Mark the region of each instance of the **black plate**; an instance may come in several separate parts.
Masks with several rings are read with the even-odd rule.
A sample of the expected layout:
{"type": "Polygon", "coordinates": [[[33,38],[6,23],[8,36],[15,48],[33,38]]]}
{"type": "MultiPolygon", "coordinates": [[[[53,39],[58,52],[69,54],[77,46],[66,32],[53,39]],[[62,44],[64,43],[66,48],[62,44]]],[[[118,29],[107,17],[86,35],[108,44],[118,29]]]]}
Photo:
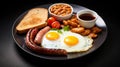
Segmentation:
{"type": "MultiPolygon", "coordinates": [[[[103,44],[106,39],[107,35],[107,27],[103,19],[99,16],[96,22],[96,25],[101,28],[102,28],[102,32],[98,35],[98,38],[94,39],[93,47],[89,50],[85,52],[81,53],[78,53],[68,54],[66,58],[66,56],[56,56],[42,55],[35,53],[30,50],[26,47],[25,40],[24,40],[26,35],[24,34],[25,35],[20,35],[16,33],[16,29],[15,29],[18,24],[24,16],[28,11],[25,12],[18,17],[14,23],[12,29],[12,34],[15,41],[20,48],[24,51],[36,57],[47,59],[56,60],[64,60],[78,58],[86,55],[89,54],[97,49],[103,44]]],[[[89,9],[87,8],[79,5],[71,4],[69,5],[73,6],[74,13],[75,13],[80,10],[85,9],[89,9]]],[[[53,4],[47,4],[38,6],[36,7],[40,7],[47,8],[51,5],[53,4]]]]}

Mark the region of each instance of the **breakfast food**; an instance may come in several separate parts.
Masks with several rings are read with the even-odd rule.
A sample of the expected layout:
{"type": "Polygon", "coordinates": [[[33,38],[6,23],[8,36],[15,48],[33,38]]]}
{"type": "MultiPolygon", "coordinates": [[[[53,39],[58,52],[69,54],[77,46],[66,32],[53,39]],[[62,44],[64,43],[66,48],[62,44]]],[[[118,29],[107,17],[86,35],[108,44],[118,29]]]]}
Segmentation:
{"type": "Polygon", "coordinates": [[[65,16],[71,14],[71,13],[74,10],[68,4],[62,3],[58,3],[60,4],[56,4],[50,7],[51,8],[47,10],[46,8],[35,8],[28,11],[28,12],[20,22],[17,26],[16,29],[18,33],[23,33],[27,32],[25,39],[25,41],[27,48],[34,52],[38,53],[39,54],[56,55],[62,55],[67,56],[67,54],[72,53],[83,52],[87,51],[93,46],[94,40],[94,39],[98,37],[98,34],[103,30],[95,25],[94,27],[90,28],[86,28],[81,25],[80,24],[78,18],[77,19],[76,14],[72,14],[73,15],[68,18],[70,19],[60,18],[60,21],[56,16],[52,16],[47,13],[49,12],[47,11],[50,10],[50,12],[58,16],[65,16]],[[49,18],[48,19],[48,14],[49,16],[49,18]]]}
{"type": "Polygon", "coordinates": [[[47,21],[48,25],[53,28],[58,28],[59,30],[60,26],[60,22],[55,19],[57,18],[53,17],[49,17],[47,21]]]}
{"type": "Polygon", "coordinates": [[[79,20],[80,25],[86,28],[92,28],[95,24],[96,21],[98,17],[98,15],[95,11],[88,9],[84,9],[79,11],[78,11],[76,15],[77,15],[77,19],[79,20]]]}
{"type": "Polygon", "coordinates": [[[65,49],[68,53],[75,52],[79,52],[88,51],[93,45],[93,39],[89,37],[80,35],[76,33],[74,33],[70,31],[67,32],[63,34],[65,34],[63,37],[61,47],[62,45],[62,49],[65,49]]]}
{"type": "Polygon", "coordinates": [[[68,19],[72,16],[73,12],[73,7],[70,5],[66,3],[56,3],[52,5],[48,8],[48,10],[50,15],[56,18],[57,20],[62,21],[64,19],[68,19]]]}
{"type": "Polygon", "coordinates": [[[93,39],[92,38],[83,36],[76,33],[74,33],[70,31],[66,31],[62,30],[62,33],[57,32],[57,30],[51,30],[47,32],[43,37],[41,44],[42,47],[46,48],[50,49],[48,48],[55,49],[63,49],[67,51],[67,53],[80,52],[86,51],[90,48],[92,47],[93,39]]]}
{"type": "Polygon", "coordinates": [[[63,49],[54,49],[44,48],[40,46],[39,47],[36,43],[35,45],[34,39],[38,31],[39,31],[38,28],[31,28],[33,29],[29,29],[29,31],[27,33],[25,43],[26,41],[26,46],[33,51],[39,54],[43,54],[52,55],[62,55],[66,56],[67,54],[67,52],[63,49]]]}
{"type": "Polygon", "coordinates": [[[28,12],[20,22],[17,26],[16,29],[18,33],[23,33],[27,32],[30,28],[35,28],[33,27],[41,28],[47,25],[47,22],[46,21],[48,17],[48,10],[44,8],[34,8],[28,11],[28,12]]]}
{"type": "Polygon", "coordinates": [[[65,4],[57,4],[53,6],[50,8],[51,13],[56,14],[54,15],[64,16],[70,14],[72,11],[71,7],[69,5],[65,4]]]}
{"type": "Polygon", "coordinates": [[[67,20],[63,20],[63,24],[65,25],[69,25],[70,26],[70,30],[73,32],[80,34],[84,36],[88,36],[92,38],[97,38],[97,34],[103,30],[99,28],[100,27],[95,26],[91,28],[86,28],[80,25],[80,24],[75,14],[71,17],[71,18],[67,20]]]}
{"type": "Polygon", "coordinates": [[[46,27],[40,30],[37,34],[34,40],[35,43],[37,44],[41,44],[41,41],[44,34],[50,30],[50,28],[51,27],[47,26],[46,27]]]}

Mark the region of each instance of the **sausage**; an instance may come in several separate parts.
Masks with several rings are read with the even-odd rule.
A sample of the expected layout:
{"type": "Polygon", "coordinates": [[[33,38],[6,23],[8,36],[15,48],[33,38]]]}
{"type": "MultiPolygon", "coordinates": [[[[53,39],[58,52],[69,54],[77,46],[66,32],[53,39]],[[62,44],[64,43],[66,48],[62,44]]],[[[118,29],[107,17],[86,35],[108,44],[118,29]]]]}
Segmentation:
{"type": "Polygon", "coordinates": [[[36,44],[40,44],[42,39],[43,35],[51,29],[49,28],[51,27],[47,26],[46,27],[40,30],[37,34],[34,40],[34,41],[36,44]]]}
{"type": "Polygon", "coordinates": [[[60,55],[67,56],[67,51],[63,49],[54,49],[44,48],[40,46],[37,45],[34,41],[34,39],[39,30],[37,28],[33,28],[31,29],[27,32],[27,33],[25,41],[27,47],[31,50],[39,54],[43,54],[52,55],[60,55]]]}

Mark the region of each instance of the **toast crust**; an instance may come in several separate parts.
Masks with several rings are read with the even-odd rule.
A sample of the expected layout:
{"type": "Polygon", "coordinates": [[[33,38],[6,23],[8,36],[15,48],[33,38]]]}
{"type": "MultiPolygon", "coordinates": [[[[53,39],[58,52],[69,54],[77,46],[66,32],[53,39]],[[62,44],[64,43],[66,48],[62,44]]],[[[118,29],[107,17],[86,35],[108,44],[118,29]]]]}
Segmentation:
{"type": "Polygon", "coordinates": [[[16,29],[18,33],[25,33],[30,29],[35,27],[38,28],[42,28],[46,26],[47,24],[46,19],[47,21],[48,15],[48,10],[44,8],[34,8],[28,11],[28,12],[23,18],[17,26],[16,29]]]}

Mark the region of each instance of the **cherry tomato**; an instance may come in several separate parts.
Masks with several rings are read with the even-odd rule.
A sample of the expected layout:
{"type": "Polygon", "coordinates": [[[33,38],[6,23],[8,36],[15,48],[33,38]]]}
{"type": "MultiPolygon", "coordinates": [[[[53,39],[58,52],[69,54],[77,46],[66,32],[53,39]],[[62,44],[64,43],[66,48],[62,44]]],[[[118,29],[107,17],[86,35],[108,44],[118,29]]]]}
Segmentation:
{"type": "Polygon", "coordinates": [[[47,21],[49,26],[51,26],[51,24],[55,21],[57,20],[53,17],[49,17],[47,21]]]}
{"type": "Polygon", "coordinates": [[[60,27],[60,23],[58,21],[54,21],[51,25],[52,28],[56,28],[59,29],[60,27]]]}

